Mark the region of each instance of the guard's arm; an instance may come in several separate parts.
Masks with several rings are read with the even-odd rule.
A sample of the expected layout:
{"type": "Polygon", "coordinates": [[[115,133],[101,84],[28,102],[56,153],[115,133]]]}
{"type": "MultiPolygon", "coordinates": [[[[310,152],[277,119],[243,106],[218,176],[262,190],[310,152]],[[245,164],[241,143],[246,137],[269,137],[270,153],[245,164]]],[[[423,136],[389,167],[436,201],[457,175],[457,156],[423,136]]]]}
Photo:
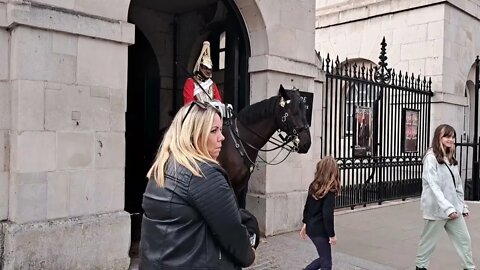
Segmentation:
{"type": "Polygon", "coordinates": [[[213,82],[214,98],[214,99],[219,101],[222,102],[223,102],[222,98],[220,94],[220,92],[216,84],[214,83],[213,82]]]}
{"type": "Polygon", "coordinates": [[[194,95],[194,83],[192,79],[190,78],[188,78],[185,83],[184,85],[183,92],[184,105],[192,102],[195,100],[194,95]]]}

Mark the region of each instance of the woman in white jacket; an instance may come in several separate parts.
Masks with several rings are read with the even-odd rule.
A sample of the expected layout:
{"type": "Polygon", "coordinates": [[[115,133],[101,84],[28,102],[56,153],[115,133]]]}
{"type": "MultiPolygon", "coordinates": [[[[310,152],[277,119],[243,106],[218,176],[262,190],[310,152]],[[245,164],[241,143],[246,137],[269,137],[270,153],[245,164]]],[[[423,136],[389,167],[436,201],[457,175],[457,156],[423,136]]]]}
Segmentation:
{"type": "Polygon", "coordinates": [[[426,270],[432,254],[440,237],[440,233],[445,229],[462,261],[462,265],[464,269],[475,269],[472,256],[471,239],[464,218],[469,216],[467,205],[464,202],[464,193],[455,155],[455,139],[456,133],[453,127],[444,124],[437,127],[434,134],[431,147],[427,152],[423,160],[421,206],[425,222],[418,249],[416,259],[416,270],[426,270]]]}

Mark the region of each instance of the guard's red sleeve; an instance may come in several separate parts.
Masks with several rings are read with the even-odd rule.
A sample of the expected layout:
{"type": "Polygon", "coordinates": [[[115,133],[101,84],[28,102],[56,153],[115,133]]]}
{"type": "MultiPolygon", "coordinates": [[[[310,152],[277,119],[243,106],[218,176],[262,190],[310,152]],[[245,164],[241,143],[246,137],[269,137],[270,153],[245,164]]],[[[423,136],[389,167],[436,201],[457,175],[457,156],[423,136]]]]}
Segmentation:
{"type": "Polygon", "coordinates": [[[189,78],[188,78],[185,83],[184,85],[183,92],[184,105],[192,102],[195,100],[194,95],[194,83],[193,79],[189,78]]]}
{"type": "Polygon", "coordinates": [[[214,83],[213,82],[214,98],[214,99],[219,100],[217,101],[223,102],[222,99],[221,94],[220,96],[220,92],[216,84],[214,83]]]}

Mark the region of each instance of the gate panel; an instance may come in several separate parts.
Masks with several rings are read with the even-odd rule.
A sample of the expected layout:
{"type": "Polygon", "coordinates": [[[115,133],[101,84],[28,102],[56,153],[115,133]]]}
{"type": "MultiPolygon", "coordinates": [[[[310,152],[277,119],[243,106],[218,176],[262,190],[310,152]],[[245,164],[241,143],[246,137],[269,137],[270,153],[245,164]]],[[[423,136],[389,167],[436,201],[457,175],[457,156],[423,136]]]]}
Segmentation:
{"type": "Polygon", "coordinates": [[[431,92],[431,80],[400,72],[387,68],[386,43],[383,38],[379,66],[375,67],[348,63],[348,59],[342,63],[337,59],[333,63],[329,56],[323,61],[323,69],[326,74],[325,90],[323,94],[324,108],[323,115],[324,119],[322,156],[330,155],[336,158],[339,164],[343,189],[341,195],[337,199],[337,207],[354,206],[370,203],[421,195],[421,185],[422,157],[428,147],[430,119],[431,92]]]}
{"type": "Polygon", "coordinates": [[[456,152],[456,156],[459,161],[459,168],[461,177],[464,183],[464,194],[466,200],[480,200],[480,185],[479,181],[480,175],[479,158],[480,148],[480,140],[478,132],[479,112],[480,71],[480,60],[478,55],[475,61],[475,76],[474,111],[475,109],[474,118],[474,134],[470,137],[465,134],[458,138],[457,134],[456,152]]]}

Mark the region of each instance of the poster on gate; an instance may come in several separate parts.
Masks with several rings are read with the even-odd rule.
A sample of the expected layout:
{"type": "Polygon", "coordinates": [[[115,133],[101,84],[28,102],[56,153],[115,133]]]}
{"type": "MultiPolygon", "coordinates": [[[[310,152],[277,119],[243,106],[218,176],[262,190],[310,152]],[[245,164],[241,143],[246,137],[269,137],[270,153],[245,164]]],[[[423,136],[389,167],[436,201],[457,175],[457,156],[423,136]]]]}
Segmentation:
{"type": "Polygon", "coordinates": [[[372,156],[372,145],[373,141],[372,134],[373,112],[371,107],[360,106],[356,106],[355,109],[354,121],[355,125],[355,132],[354,155],[357,157],[368,156],[372,156]]]}
{"type": "Polygon", "coordinates": [[[407,153],[418,152],[418,128],[419,114],[419,110],[409,109],[403,108],[402,111],[402,152],[407,153]]]}
{"type": "Polygon", "coordinates": [[[306,114],[307,121],[309,126],[311,126],[312,115],[313,109],[313,100],[314,94],[309,92],[300,91],[300,95],[302,100],[303,101],[305,106],[306,114]]]}

